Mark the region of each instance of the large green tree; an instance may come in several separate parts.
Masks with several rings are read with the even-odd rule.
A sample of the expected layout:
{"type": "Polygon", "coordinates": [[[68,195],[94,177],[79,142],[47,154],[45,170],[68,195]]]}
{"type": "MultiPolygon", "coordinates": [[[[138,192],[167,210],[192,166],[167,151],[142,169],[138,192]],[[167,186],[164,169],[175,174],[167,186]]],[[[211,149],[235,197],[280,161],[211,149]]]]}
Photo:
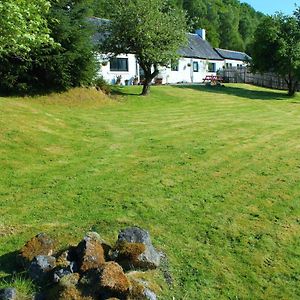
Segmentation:
{"type": "Polygon", "coordinates": [[[180,10],[168,5],[168,1],[160,0],[114,0],[108,4],[114,7],[114,11],[111,15],[111,22],[107,23],[105,30],[110,33],[101,46],[101,51],[105,53],[111,53],[115,56],[122,53],[131,53],[135,54],[140,66],[143,70],[145,76],[142,95],[148,95],[151,82],[159,73],[159,67],[169,65],[172,60],[178,58],[178,49],[185,43],[187,27],[186,28],[185,14],[180,10]]]}
{"type": "Polygon", "coordinates": [[[12,53],[15,55],[22,55],[28,53],[31,49],[39,47],[45,44],[53,43],[53,40],[50,36],[50,32],[47,25],[47,16],[50,6],[49,1],[43,0],[37,0],[33,1],[29,0],[0,0],[0,55],[6,55],[12,53]]]}
{"type": "Polygon", "coordinates": [[[288,85],[288,93],[291,97],[295,94],[300,77],[300,19],[293,16],[288,16],[281,14],[276,14],[278,15],[265,17],[258,27],[255,36],[255,40],[252,46],[253,51],[252,54],[253,61],[252,63],[253,69],[262,72],[266,72],[271,71],[283,77],[288,85]]]}
{"type": "MultiPolygon", "coordinates": [[[[94,48],[92,41],[93,29],[87,19],[91,15],[90,2],[85,0],[51,0],[51,6],[43,23],[45,27],[44,32],[48,32],[50,39],[54,41],[53,43],[45,43],[37,42],[26,51],[20,52],[23,55],[16,55],[17,52],[13,51],[8,52],[0,56],[0,90],[3,92],[26,92],[52,90],[61,90],[76,86],[87,85],[91,83],[96,73],[96,63],[94,55],[94,48]]],[[[28,22],[35,21],[32,16],[28,15],[28,22]]],[[[27,29],[29,34],[31,30],[27,29]]]]}

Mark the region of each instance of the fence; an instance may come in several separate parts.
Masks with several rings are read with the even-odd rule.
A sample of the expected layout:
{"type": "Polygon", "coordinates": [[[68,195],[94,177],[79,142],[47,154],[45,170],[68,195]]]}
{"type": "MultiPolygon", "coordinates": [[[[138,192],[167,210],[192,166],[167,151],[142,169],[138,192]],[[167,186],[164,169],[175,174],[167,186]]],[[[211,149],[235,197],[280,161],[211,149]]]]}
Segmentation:
{"type": "MultiPolygon", "coordinates": [[[[223,76],[224,82],[231,83],[247,83],[274,89],[287,90],[288,88],[287,84],[283,78],[273,73],[266,73],[262,74],[256,73],[257,74],[252,73],[246,68],[234,68],[230,69],[224,69],[220,71],[220,76],[223,76]]],[[[298,91],[300,88],[300,86],[298,86],[298,91]]]]}

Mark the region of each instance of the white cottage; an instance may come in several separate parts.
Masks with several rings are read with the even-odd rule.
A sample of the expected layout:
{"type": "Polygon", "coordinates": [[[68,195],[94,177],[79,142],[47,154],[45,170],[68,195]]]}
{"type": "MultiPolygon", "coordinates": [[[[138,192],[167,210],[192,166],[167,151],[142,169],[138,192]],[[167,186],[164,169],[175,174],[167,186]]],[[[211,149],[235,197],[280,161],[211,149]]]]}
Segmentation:
{"type": "Polygon", "coordinates": [[[197,30],[195,34],[187,33],[187,45],[183,47],[179,50],[180,59],[176,62],[172,63],[170,68],[163,68],[158,76],[161,76],[163,80],[163,83],[171,84],[180,83],[201,83],[207,75],[216,75],[217,71],[223,67],[224,61],[222,57],[213,49],[209,43],[205,38],[205,30],[201,29],[202,30],[197,30]]]}
{"type": "MultiPolygon", "coordinates": [[[[207,75],[216,75],[218,70],[225,68],[227,66],[244,66],[246,58],[251,58],[244,53],[233,51],[213,48],[206,39],[206,33],[204,29],[198,29],[195,34],[187,33],[187,45],[180,48],[178,52],[180,56],[178,61],[170,62],[170,67],[161,67],[159,75],[154,79],[164,84],[191,83],[201,83],[207,75]]],[[[105,54],[98,55],[100,65],[99,74],[103,76],[105,80],[112,84],[118,83],[125,85],[137,84],[143,80],[143,71],[140,67],[134,54],[124,54],[111,58],[105,54]]],[[[90,21],[95,24],[101,25],[110,20],[95,18],[91,18],[90,21]]],[[[99,43],[103,38],[102,33],[97,33],[94,37],[94,42],[99,43]]]]}

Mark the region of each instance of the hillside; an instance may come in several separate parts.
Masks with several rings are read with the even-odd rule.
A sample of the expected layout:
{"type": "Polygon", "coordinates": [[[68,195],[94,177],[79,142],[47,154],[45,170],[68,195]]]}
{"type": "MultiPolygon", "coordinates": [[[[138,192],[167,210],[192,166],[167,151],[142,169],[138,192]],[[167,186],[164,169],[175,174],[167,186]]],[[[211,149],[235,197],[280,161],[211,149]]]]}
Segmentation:
{"type": "MultiPolygon", "coordinates": [[[[191,31],[196,29],[203,28],[207,30],[207,38],[213,47],[242,51],[246,51],[251,55],[251,49],[250,44],[253,38],[254,33],[260,20],[264,15],[256,10],[246,3],[242,3],[238,0],[169,0],[170,4],[183,9],[187,12],[188,19],[191,26],[191,31]]],[[[94,0],[94,14],[99,17],[105,17],[109,18],[113,11],[110,11],[111,7],[107,5],[105,0],[94,0]]]]}
{"type": "Polygon", "coordinates": [[[42,230],[62,242],[61,247],[70,242],[76,244],[88,230],[96,230],[110,242],[115,240],[119,229],[127,226],[138,225],[150,231],[155,246],[167,254],[174,285],[171,289],[165,284],[161,271],[153,272],[150,277],[156,284],[156,291],[162,299],[240,299],[296,299],[300,297],[298,285],[299,270],[300,198],[299,147],[299,99],[288,100],[283,93],[244,85],[230,85],[225,88],[217,89],[201,87],[154,87],[150,97],[142,100],[134,95],[139,87],[118,90],[122,95],[113,100],[86,89],[72,91],[66,94],[29,98],[0,98],[0,208],[0,272],[4,286],[12,283],[25,293],[29,293],[32,285],[20,275],[9,277],[15,269],[15,252],[30,238],[42,230]]]}

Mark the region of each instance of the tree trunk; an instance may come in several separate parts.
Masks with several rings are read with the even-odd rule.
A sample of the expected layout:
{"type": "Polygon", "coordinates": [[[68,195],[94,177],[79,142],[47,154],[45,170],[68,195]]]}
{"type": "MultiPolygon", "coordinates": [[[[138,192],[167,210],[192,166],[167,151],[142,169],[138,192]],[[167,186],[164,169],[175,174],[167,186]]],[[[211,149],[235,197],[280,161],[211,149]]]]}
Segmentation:
{"type": "Polygon", "coordinates": [[[142,96],[146,96],[149,95],[150,91],[150,88],[152,80],[159,74],[159,71],[157,65],[154,65],[154,71],[152,74],[151,71],[152,65],[149,65],[145,66],[144,64],[140,63],[140,65],[144,71],[145,75],[145,81],[144,79],[143,89],[141,94],[142,96]]]}
{"type": "Polygon", "coordinates": [[[149,84],[148,80],[145,80],[143,85],[143,89],[141,95],[143,96],[147,96],[150,92],[150,86],[151,80],[149,84]]]}
{"type": "Polygon", "coordinates": [[[288,96],[292,96],[291,97],[295,95],[298,84],[298,82],[296,78],[295,78],[291,72],[289,72],[288,77],[285,79],[287,83],[288,87],[288,96]]]}
{"type": "Polygon", "coordinates": [[[290,80],[288,83],[288,95],[292,97],[293,96],[295,95],[297,86],[298,84],[298,82],[294,80],[290,80]]]}

